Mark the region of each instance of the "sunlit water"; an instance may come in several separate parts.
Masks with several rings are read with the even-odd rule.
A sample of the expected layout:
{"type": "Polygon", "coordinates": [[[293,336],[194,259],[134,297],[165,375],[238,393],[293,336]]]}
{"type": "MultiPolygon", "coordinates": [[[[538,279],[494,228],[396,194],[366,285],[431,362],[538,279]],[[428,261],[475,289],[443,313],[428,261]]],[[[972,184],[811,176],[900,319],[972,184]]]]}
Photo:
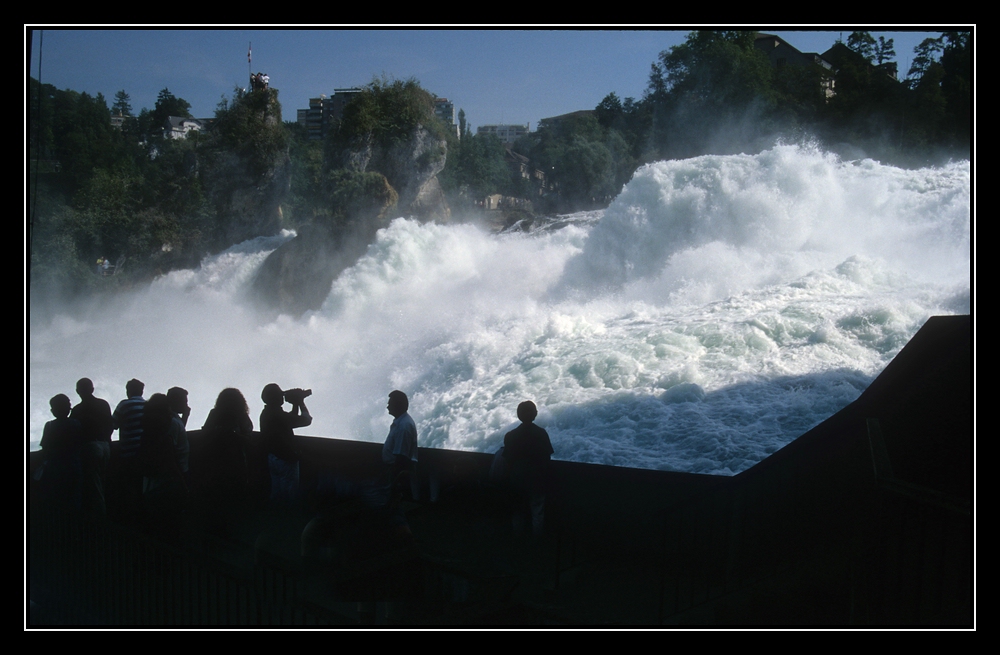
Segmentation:
{"type": "Polygon", "coordinates": [[[709,156],[642,167],[608,210],[562,217],[547,229],[491,235],[471,225],[438,225],[398,219],[381,232],[362,258],[336,280],[322,308],[301,318],[260,319],[247,299],[249,285],[267,254],[292,235],[255,239],[205,260],[199,269],[166,274],[143,291],[121,296],[98,307],[60,311],[53,320],[35,321],[30,332],[29,443],[37,449],[52,394],[73,392],[76,379],[87,375],[113,407],[124,395],[124,382],[135,376],[146,383],[146,396],[178,384],[190,390],[191,427],[200,427],[221,388],[235,385],[247,395],[255,425],[261,409],[260,390],[268,382],[314,389],[307,403],[315,418],[303,434],[382,441],[392,418],[385,412],[386,394],[396,388],[407,391],[421,446],[492,452],[515,422],[516,404],[534,399],[559,459],[701,473],[733,474],[751,466],[849,403],[864,389],[930,316],[970,311],[970,164],[907,171],[868,161],[844,162],[823,152],[788,146],[751,156],[709,156]]]}

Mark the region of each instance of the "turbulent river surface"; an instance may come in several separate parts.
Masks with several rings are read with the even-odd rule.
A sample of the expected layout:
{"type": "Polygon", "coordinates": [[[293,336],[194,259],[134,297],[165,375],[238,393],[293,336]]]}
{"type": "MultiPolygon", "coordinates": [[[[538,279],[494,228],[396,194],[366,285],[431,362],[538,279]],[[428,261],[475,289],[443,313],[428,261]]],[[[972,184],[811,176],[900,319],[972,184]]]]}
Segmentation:
{"type": "Polygon", "coordinates": [[[407,392],[422,446],[493,452],[516,422],[515,409],[521,400],[534,399],[559,459],[644,468],[730,475],[751,467],[856,398],[931,315],[970,312],[970,162],[906,171],[867,160],[847,161],[815,149],[783,145],[757,155],[711,156],[655,163],[641,168],[607,210],[551,218],[530,230],[491,234],[470,224],[424,224],[400,218],[382,231],[363,257],[335,281],[322,308],[301,317],[261,318],[247,298],[250,283],[266,256],[292,234],[254,239],[205,260],[197,270],[173,271],[142,290],[102,301],[101,306],[62,308],[29,325],[28,448],[37,449],[52,394],[73,394],[76,379],[87,375],[112,407],[124,397],[124,383],[135,376],[146,383],[146,397],[175,385],[188,388],[193,411],[188,427],[200,427],[221,388],[235,386],[246,395],[255,425],[261,409],[260,390],[268,382],[313,389],[307,402],[315,421],[302,434],[372,441],[383,441],[392,418],[385,411],[386,395],[395,388],[407,392]]]}

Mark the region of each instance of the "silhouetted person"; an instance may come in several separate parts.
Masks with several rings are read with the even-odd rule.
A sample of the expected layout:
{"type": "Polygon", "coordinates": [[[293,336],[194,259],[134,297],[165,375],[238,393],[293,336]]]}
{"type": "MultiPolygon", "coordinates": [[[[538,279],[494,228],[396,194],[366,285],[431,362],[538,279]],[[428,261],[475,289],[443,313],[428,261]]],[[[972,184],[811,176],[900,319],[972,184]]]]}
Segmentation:
{"type": "Polygon", "coordinates": [[[347,578],[336,583],[337,594],[342,598],[360,601],[369,609],[375,601],[420,596],[423,577],[422,565],[415,552],[413,534],[399,503],[398,483],[403,483],[412,470],[417,457],[417,430],[414,422],[407,412],[409,399],[399,390],[389,393],[387,410],[394,418],[382,450],[383,474],[356,485],[343,480],[333,495],[341,500],[352,498],[354,502],[326,506],[320,502],[319,512],[307,525],[301,536],[302,555],[307,567],[327,568],[335,578],[347,578]],[[393,560],[388,566],[371,566],[380,560],[393,560]]]}
{"type": "Polygon", "coordinates": [[[144,384],[139,380],[132,378],[126,385],[126,399],[121,401],[116,408],[113,415],[113,427],[119,431],[119,453],[124,458],[130,458],[137,455],[142,434],[142,426],[141,422],[146,401],[142,396],[144,389],[144,384]]]}
{"type": "Polygon", "coordinates": [[[199,467],[207,502],[228,505],[245,500],[247,490],[247,457],[253,426],[245,398],[238,389],[228,388],[221,391],[202,429],[203,442],[199,467]]]}
{"type": "Polygon", "coordinates": [[[382,455],[382,460],[389,468],[389,475],[390,485],[395,485],[401,473],[407,472],[410,478],[411,493],[416,500],[419,494],[419,488],[416,483],[415,468],[418,457],[417,440],[417,431],[415,423],[408,413],[408,398],[404,392],[395,389],[388,396],[387,410],[394,418],[383,446],[382,455]]]}
{"type": "Polygon", "coordinates": [[[183,426],[175,418],[166,395],[158,393],[153,395],[145,405],[141,421],[143,430],[138,457],[143,477],[142,498],[147,524],[153,531],[165,538],[175,538],[187,500],[187,489],[176,444],[183,434],[183,426]]]}
{"type": "Polygon", "coordinates": [[[40,480],[42,496],[51,506],[71,511],[77,511],[80,506],[80,488],[81,476],[80,449],[83,443],[83,432],[80,422],[70,417],[71,405],[70,400],[65,394],[58,394],[50,399],[50,410],[55,418],[45,424],[40,446],[44,456],[44,469],[40,480]]]}
{"type": "Polygon", "coordinates": [[[190,445],[186,433],[186,426],[191,410],[188,404],[188,391],[179,387],[171,387],[166,394],[173,420],[175,424],[174,428],[178,433],[176,449],[181,469],[186,481],[189,476],[190,445]]]}
{"type": "Polygon", "coordinates": [[[504,458],[509,468],[511,484],[517,500],[514,516],[515,529],[519,525],[525,506],[530,508],[534,535],[540,535],[544,525],[544,503],[550,480],[550,457],[554,452],[547,432],[533,423],[538,414],[537,409],[533,402],[527,401],[518,404],[517,415],[522,424],[504,436],[504,458]]]}
{"type": "Polygon", "coordinates": [[[70,417],[80,422],[83,433],[83,443],[80,454],[82,472],[81,501],[84,512],[91,515],[102,516],[106,514],[105,483],[110,455],[110,443],[114,425],[109,402],[94,396],[94,386],[89,378],[82,378],[77,382],[76,389],[81,401],[73,408],[70,417]]]}
{"type": "Polygon", "coordinates": [[[298,498],[299,484],[299,457],[294,446],[294,429],[310,425],[312,419],[304,403],[304,397],[309,393],[300,389],[292,389],[285,392],[276,384],[272,383],[265,386],[260,397],[265,404],[260,416],[260,431],[263,444],[268,454],[268,462],[271,480],[271,500],[293,501],[298,498]],[[285,412],[282,407],[286,399],[294,406],[291,412],[285,412]]]}
{"type": "Polygon", "coordinates": [[[126,399],[120,402],[113,413],[113,423],[119,434],[119,446],[111,462],[116,482],[114,486],[119,518],[130,519],[136,517],[141,507],[142,483],[142,470],[137,460],[142,434],[142,419],[146,402],[143,397],[144,383],[134,378],[126,383],[126,399]]]}

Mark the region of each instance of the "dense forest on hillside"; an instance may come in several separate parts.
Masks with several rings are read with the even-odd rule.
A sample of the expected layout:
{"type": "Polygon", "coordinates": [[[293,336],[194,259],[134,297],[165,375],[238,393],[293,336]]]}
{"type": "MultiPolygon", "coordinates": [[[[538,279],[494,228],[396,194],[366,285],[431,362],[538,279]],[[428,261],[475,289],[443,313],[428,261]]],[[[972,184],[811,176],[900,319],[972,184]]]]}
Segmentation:
{"type": "Polygon", "coordinates": [[[919,44],[903,80],[893,75],[893,41],[857,31],[830,50],[833,70],[816,65],[774,67],[756,43],[756,31],[697,31],[679,45],[663,51],[651,67],[647,89],[639,100],[609,93],[597,107],[548,120],[508,149],[495,135],[473,135],[461,110],[457,135],[433,116],[433,95],[413,80],[376,79],[354,100],[324,142],[310,141],[301,125],[282,121],[276,90],[246,92],[240,88],[218,105],[212,125],[178,140],[166,137],[163,128],[169,116],[190,117],[190,104],[163,88],[153,108],[134,113],[127,91],[118,91],[110,107],[106,99],[29,80],[28,107],[30,278],[32,293],[69,295],[132,284],[173,268],[194,266],[206,255],[248,238],[322,219],[335,226],[362,212],[384,213],[395,207],[399,193],[390,164],[376,159],[419,127],[435,143],[420,152],[419,166],[444,165],[436,177],[455,217],[472,216],[489,193],[530,200],[535,213],[563,212],[606,206],[641,164],[661,159],[758,151],[779,142],[813,142],[850,158],[865,156],[899,166],[921,166],[970,155],[972,138],[972,45],[970,32],[951,31],[919,44]],[[100,257],[124,263],[119,276],[98,276],[95,265],[100,257]],[[359,152],[377,153],[371,166],[354,166],[348,160],[359,152]],[[112,124],[112,115],[123,118],[119,127],[112,124]]]}
{"type": "Polygon", "coordinates": [[[711,154],[754,153],[779,142],[813,142],[848,158],[869,157],[903,167],[921,166],[970,156],[972,135],[972,45],[970,32],[952,31],[922,42],[914,54],[913,64],[902,80],[896,79],[892,39],[875,39],[867,32],[855,32],[831,49],[832,71],[817,64],[773,66],[764,51],[754,44],[759,33],[751,31],[693,31],[684,43],[664,51],[651,66],[648,86],[640,100],[608,94],[592,112],[580,112],[542,123],[537,131],[524,138],[514,147],[548,175],[558,190],[551,207],[562,211],[602,205],[617,193],[639,165],[653,161],[711,154]],[[831,84],[836,93],[825,94],[831,84]]]}

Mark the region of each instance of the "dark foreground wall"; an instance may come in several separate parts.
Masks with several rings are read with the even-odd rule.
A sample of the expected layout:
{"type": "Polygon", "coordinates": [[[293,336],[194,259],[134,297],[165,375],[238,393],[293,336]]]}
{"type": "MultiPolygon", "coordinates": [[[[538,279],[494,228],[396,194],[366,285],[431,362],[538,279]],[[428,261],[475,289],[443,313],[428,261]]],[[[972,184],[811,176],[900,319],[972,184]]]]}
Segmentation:
{"type": "Polygon", "coordinates": [[[856,402],[750,469],[677,509],[667,520],[665,530],[673,544],[668,560],[680,562],[669,574],[679,581],[690,577],[698,590],[675,596],[676,621],[765,624],[972,625],[972,447],[973,441],[971,320],[970,316],[932,317],[856,402]]]}
{"type": "MultiPolygon", "coordinates": [[[[630,469],[554,461],[555,487],[548,500],[546,538],[528,550],[527,559],[511,560],[504,490],[487,479],[492,455],[421,448],[418,473],[423,504],[406,511],[419,545],[410,555],[423,567],[425,584],[407,616],[414,623],[701,625],[972,625],[972,325],[970,316],[932,317],[857,401],[762,462],[734,478],[630,469]]],[[[302,437],[303,481],[309,487],[325,476],[364,479],[380,474],[380,444],[302,437]]],[[[259,597],[247,581],[234,594],[243,599],[233,623],[284,622],[305,606],[295,593],[259,597]]],[[[190,602],[157,600],[146,613],[107,613],[117,623],[228,623],[210,613],[193,618],[190,602]]],[[[73,569],[50,567],[59,548],[46,531],[32,532],[33,577],[72,587],[73,569]]],[[[103,574],[105,598],[122,598],[122,580],[135,587],[145,574],[103,574]]],[[[102,570],[118,570],[128,562],[145,561],[158,570],[131,547],[102,570]]],[[[198,573],[198,599],[223,586],[207,573],[198,573]]],[[[287,560],[278,578],[302,582],[303,568],[287,560]]],[[[133,539],[121,530],[97,551],[110,552],[133,539]]],[[[206,554],[176,554],[172,562],[197,560],[214,571],[206,554]]],[[[261,536],[247,546],[260,567],[261,536]]],[[[357,620],[325,610],[328,622],[357,620]]],[[[196,460],[199,435],[192,433],[192,466],[196,460]]],[[[291,533],[291,556],[294,561],[298,534],[291,533]]],[[[78,536],[63,536],[76,549],[78,536]]],[[[264,576],[257,567],[245,579],[264,576]]],[[[135,598],[158,597],[146,590],[135,598]]]]}

